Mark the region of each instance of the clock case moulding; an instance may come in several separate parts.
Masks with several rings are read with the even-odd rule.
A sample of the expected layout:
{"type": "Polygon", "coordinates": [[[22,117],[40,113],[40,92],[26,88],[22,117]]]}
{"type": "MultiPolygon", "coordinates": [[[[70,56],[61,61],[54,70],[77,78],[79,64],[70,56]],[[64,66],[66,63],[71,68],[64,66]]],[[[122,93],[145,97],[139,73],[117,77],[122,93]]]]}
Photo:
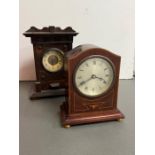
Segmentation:
{"type": "Polygon", "coordinates": [[[117,103],[118,89],[119,79],[120,65],[121,57],[111,52],[93,45],[81,45],[68,52],[65,58],[65,66],[66,74],[68,81],[66,100],[60,107],[61,113],[61,117],[62,125],[65,127],[69,127],[67,126],[74,125],[88,123],[100,122],[104,121],[119,120],[124,118],[124,116],[122,112],[117,108],[117,103]],[[74,86],[74,79],[73,81],[74,76],[73,76],[77,65],[78,65],[80,61],[88,57],[93,55],[102,56],[110,60],[112,63],[114,67],[115,77],[112,86],[102,95],[95,98],[93,98],[85,97],[78,92],[74,86]]]}
{"type": "Polygon", "coordinates": [[[72,49],[73,37],[77,35],[78,33],[70,27],[66,27],[64,30],[59,27],[52,26],[46,27],[41,28],[43,29],[39,29],[33,26],[23,34],[25,35],[23,36],[29,37],[31,38],[31,42],[33,45],[34,59],[35,63],[36,77],[36,81],[34,82],[34,86],[31,93],[30,99],[38,99],[46,97],[51,97],[64,96],[66,92],[64,88],[66,83],[66,78],[63,69],[57,72],[49,72],[45,70],[42,64],[42,58],[44,54],[48,49],[55,48],[59,49],[65,53],[72,49]]]}

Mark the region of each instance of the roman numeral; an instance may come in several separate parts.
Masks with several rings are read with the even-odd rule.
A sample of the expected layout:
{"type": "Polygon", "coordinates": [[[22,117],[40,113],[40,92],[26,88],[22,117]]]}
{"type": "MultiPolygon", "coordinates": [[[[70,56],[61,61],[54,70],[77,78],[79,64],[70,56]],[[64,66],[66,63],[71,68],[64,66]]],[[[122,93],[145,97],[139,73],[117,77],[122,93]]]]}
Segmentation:
{"type": "Polygon", "coordinates": [[[104,79],[103,82],[105,85],[107,83],[104,79]]]}
{"type": "Polygon", "coordinates": [[[102,89],[99,85],[99,89],[101,90],[102,89]]]}
{"type": "Polygon", "coordinates": [[[80,76],[76,78],[80,79],[83,77],[80,76]]]}
{"type": "Polygon", "coordinates": [[[86,67],[90,66],[87,64],[89,63],[84,64],[86,65],[86,67]]]}
{"type": "Polygon", "coordinates": [[[87,90],[89,88],[87,86],[83,89],[87,90]]]}
{"type": "Polygon", "coordinates": [[[94,59],[93,64],[96,65],[96,61],[94,59]]]}

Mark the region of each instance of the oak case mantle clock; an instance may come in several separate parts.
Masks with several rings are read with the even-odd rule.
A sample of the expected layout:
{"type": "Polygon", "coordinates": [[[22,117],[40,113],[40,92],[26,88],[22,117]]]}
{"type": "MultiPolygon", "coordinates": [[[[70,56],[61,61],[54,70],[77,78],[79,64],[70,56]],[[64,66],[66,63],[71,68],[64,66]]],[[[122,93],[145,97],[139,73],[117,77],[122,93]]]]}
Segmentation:
{"type": "Polygon", "coordinates": [[[93,45],[81,45],[68,52],[65,58],[65,66],[66,74],[68,81],[68,87],[66,88],[68,92],[66,96],[66,100],[61,106],[61,115],[62,123],[64,127],[70,127],[70,125],[98,122],[114,120],[119,120],[125,117],[117,108],[117,99],[118,87],[119,77],[120,63],[121,57],[106,50],[93,45]]]}
{"type": "Polygon", "coordinates": [[[35,63],[36,77],[35,87],[34,88],[32,94],[30,98],[33,99],[38,99],[38,98],[64,95],[66,90],[62,89],[65,87],[66,82],[66,78],[64,72],[64,54],[68,51],[72,49],[73,36],[76,36],[78,33],[70,27],[68,27],[64,29],[59,28],[59,27],[50,26],[48,27],[44,27],[41,29],[35,28],[37,27],[32,27],[23,34],[27,37],[31,37],[31,42],[33,45],[34,59],[35,63]]]}

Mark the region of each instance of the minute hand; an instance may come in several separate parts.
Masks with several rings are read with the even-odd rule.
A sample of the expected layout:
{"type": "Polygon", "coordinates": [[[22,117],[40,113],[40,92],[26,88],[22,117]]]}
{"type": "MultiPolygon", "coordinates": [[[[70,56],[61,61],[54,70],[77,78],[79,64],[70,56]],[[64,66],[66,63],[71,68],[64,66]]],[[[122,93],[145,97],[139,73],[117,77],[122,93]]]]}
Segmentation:
{"type": "Polygon", "coordinates": [[[78,85],[80,86],[86,83],[92,79],[92,75],[90,78],[84,81],[83,81],[78,85]]]}

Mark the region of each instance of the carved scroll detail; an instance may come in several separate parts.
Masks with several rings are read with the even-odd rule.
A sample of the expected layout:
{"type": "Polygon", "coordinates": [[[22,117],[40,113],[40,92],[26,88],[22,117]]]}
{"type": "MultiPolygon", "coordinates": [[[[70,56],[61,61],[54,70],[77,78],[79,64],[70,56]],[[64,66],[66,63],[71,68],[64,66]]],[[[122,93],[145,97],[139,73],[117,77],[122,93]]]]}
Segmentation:
{"type": "Polygon", "coordinates": [[[27,32],[53,32],[51,33],[56,32],[75,32],[75,30],[74,30],[70,27],[66,27],[65,29],[61,29],[60,27],[51,26],[47,27],[43,27],[42,29],[35,28],[37,27],[31,26],[33,27],[29,27],[31,28],[26,31],[27,32]]]}

